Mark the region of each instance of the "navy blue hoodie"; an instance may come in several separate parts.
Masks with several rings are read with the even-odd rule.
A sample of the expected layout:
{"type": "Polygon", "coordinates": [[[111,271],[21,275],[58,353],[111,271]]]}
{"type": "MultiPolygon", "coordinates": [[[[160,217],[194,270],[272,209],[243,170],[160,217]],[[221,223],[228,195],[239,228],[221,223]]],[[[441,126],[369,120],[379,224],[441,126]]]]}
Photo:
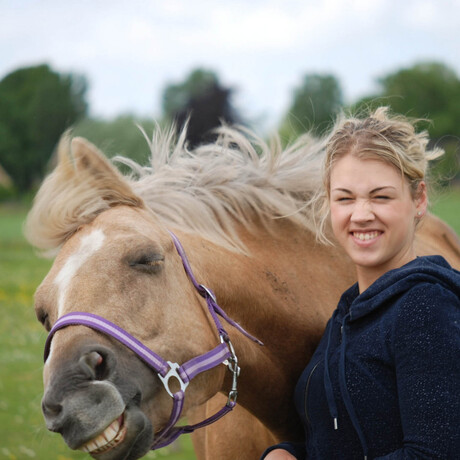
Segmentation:
{"type": "Polygon", "coordinates": [[[387,272],[360,295],[357,283],[343,294],[318,347],[296,386],[295,403],[305,428],[305,442],[299,443],[286,442],[268,449],[263,456],[275,448],[283,448],[300,460],[311,459],[331,460],[338,459],[436,459],[449,460],[460,459],[460,272],[455,270],[440,256],[419,257],[400,268],[387,272]]]}

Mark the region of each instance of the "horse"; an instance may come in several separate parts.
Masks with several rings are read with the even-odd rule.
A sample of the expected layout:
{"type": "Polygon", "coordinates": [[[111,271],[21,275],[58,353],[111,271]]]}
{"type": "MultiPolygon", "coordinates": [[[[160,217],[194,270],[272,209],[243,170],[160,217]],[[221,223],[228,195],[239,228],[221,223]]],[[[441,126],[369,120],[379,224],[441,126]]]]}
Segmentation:
{"type": "MultiPolygon", "coordinates": [[[[221,127],[217,141],[188,151],[183,134],[175,141],[172,131],[157,130],[149,141],[152,154],[150,165],[143,167],[125,158],[115,159],[131,169],[125,176],[91,142],[65,135],[58,146],[58,164],[40,187],[26,221],[25,232],[31,244],[56,259],[35,294],[35,311],[38,319],[50,332],[45,348],[43,412],[48,430],[60,433],[70,449],[80,449],[101,460],[137,459],[181,433],[206,425],[192,435],[198,459],[256,459],[268,445],[282,439],[298,440],[302,435],[291,397],[295,383],[312,354],[341,293],[356,280],[352,263],[338,246],[319,244],[315,236],[315,197],[320,189],[320,174],[326,140],[305,135],[284,150],[277,139],[269,144],[244,129],[221,127]],[[195,426],[176,427],[178,418],[185,415],[195,426]]],[[[434,216],[429,214],[415,236],[418,255],[440,253],[455,267],[460,267],[460,244],[454,230],[434,216]]]]}

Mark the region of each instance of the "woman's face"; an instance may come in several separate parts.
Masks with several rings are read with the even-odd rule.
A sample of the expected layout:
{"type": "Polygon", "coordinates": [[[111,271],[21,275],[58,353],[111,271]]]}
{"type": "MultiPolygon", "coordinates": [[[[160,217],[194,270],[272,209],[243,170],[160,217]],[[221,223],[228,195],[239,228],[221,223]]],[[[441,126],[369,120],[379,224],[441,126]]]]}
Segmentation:
{"type": "Polygon", "coordinates": [[[346,155],[338,160],[332,168],[330,186],[330,210],[333,233],[357,267],[358,279],[361,292],[387,271],[401,266],[415,258],[415,252],[413,244],[416,219],[426,212],[426,197],[425,184],[421,182],[416,200],[412,197],[408,183],[394,166],[382,161],[371,159],[360,159],[352,155],[346,155]]]}

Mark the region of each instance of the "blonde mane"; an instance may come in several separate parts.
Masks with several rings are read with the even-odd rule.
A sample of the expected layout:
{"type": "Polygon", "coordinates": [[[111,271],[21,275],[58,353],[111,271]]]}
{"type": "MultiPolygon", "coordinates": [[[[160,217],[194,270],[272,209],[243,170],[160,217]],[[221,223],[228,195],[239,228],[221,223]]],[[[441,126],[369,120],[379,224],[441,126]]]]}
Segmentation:
{"type": "MultiPolygon", "coordinates": [[[[176,143],[172,130],[164,131],[157,129],[149,143],[151,154],[150,165],[142,167],[128,158],[116,157],[114,161],[129,166],[131,173],[124,177],[112,167],[111,175],[92,174],[95,168],[87,165],[87,159],[79,161],[75,147],[70,154],[68,138],[60,142],[58,165],[39,190],[26,224],[26,237],[38,248],[55,250],[81,226],[93,220],[100,212],[119,204],[138,206],[144,203],[167,227],[200,234],[207,238],[238,250],[244,249],[237,235],[237,225],[243,225],[251,229],[257,223],[267,224],[277,218],[285,218],[295,222],[310,231],[314,231],[315,205],[313,198],[321,187],[321,171],[325,142],[305,134],[294,145],[283,150],[277,137],[268,144],[246,129],[221,127],[215,143],[201,146],[191,152],[187,149],[183,132],[176,143]]],[[[99,152],[99,161],[108,164],[99,152]]]]}

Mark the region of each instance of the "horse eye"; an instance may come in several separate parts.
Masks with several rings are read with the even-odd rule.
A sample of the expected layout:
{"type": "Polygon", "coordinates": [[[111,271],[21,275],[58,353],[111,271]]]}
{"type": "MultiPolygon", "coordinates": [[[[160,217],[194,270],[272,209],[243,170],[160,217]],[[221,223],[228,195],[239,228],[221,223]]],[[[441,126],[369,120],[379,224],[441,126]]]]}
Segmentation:
{"type": "Polygon", "coordinates": [[[148,273],[157,273],[163,268],[164,256],[156,253],[145,253],[138,255],[129,261],[129,266],[137,270],[148,273]]]}
{"type": "Polygon", "coordinates": [[[48,331],[51,329],[49,324],[49,320],[48,313],[47,313],[42,309],[41,309],[37,311],[37,318],[40,323],[44,326],[47,331],[48,331]]]}

